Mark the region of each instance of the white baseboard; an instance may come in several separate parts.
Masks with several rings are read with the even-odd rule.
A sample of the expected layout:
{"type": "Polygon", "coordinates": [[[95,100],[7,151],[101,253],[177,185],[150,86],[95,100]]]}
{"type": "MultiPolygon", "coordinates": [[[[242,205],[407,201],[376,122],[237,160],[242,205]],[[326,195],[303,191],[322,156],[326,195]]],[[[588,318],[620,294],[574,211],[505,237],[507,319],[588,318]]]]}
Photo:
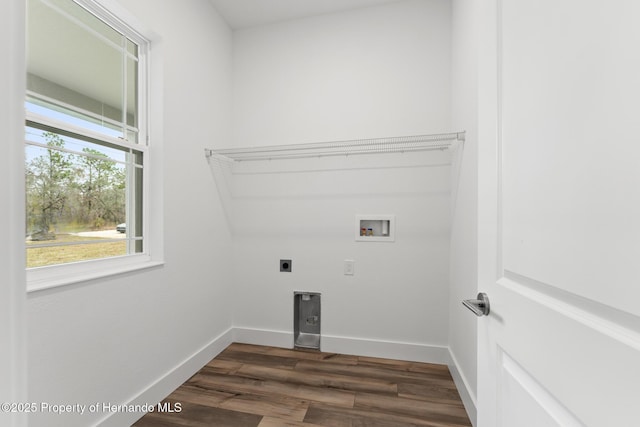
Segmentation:
{"type": "Polygon", "coordinates": [[[448,348],[445,346],[421,344],[376,340],[370,340],[350,337],[330,336],[322,336],[322,341],[321,346],[323,351],[345,354],[410,361],[440,364],[447,364],[449,360],[448,353],[448,348]]]}
{"type": "MultiPolygon", "coordinates": [[[[450,361],[448,347],[429,345],[364,339],[348,337],[321,335],[321,351],[329,352],[374,357],[388,358],[402,360],[443,364],[449,364],[450,361]]],[[[293,348],[293,336],[291,332],[245,328],[234,328],[234,342],[288,348],[293,348]]]]}
{"type": "Polygon", "coordinates": [[[293,333],[289,332],[269,330],[235,327],[233,330],[233,338],[234,342],[248,344],[260,345],[287,348],[293,348],[293,333]]]}
{"type": "Polygon", "coordinates": [[[466,410],[471,422],[474,427],[477,426],[477,405],[476,394],[471,389],[466,378],[461,372],[456,357],[449,351],[449,359],[450,357],[449,369],[459,393],[464,406],[466,410]]]}
{"type": "MultiPolygon", "coordinates": [[[[123,405],[143,405],[161,401],[171,393],[222,351],[233,342],[233,328],[230,328],[182,362],[156,381],[143,390],[123,405]]],[[[108,415],[95,425],[102,427],[120,427],[126,425],[131,425],[145,414],[142,412],[115,412],[108,415]]]]}

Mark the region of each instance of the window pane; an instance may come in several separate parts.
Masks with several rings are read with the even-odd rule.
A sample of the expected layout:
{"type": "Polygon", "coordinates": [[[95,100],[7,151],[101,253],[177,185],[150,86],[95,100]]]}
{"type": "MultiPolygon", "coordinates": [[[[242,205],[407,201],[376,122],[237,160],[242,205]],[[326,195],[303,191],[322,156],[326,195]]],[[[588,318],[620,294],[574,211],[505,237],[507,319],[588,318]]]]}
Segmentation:
{"type": "MultiPolygon", "coordinates": [[[[121,147],[100,142],[100,143],[91,142],[90,140],[75,137],[62,134],[61,132],[57,132],[59,137],[63,138],[64,144],[64,149],[78,153],[83,153],[91,151],[96,152],[100,155],[120,163],[126,163],[128,150],[121,147]]],[[[46,127],[40,128],[36,123],[31,126],[26,126],[26,141],[41,144],[48,145],[52,137],[53,133],[46,130],[46,127]]]]}
{"type": "MultiPolygon", "coordinates": [[[[138,63],[135,59],[128,57],[127,60],[127,102],[126,106],[127,110],[127,125],[136,128],[138,127],[137,112],[138,110],[137,105],[138,101],[137,96],[138,92],[137,83],[138,63]]],[[[135,140],[130,142],[136,142],[135,140]]]]}
{"type": "Polygon", "coordinates": [[[118,132],[117,137],[128,138],[126,124],[137,128],[137,47],[123,35],[88,12],[71,0],[29,0],[28,16],[27,77],[28,91],[39,101],[55,105],[66,113],[73,111],[85,121],[101,123],[105,127],[118,132]]]}
{"type": "MultiPolygon", "coordinates": [[[[142,198],[137,198],[132,201],[133,205],[130,216],[130,221],[132,221],[133,226],[130,231],[130,237],[143,237],[143,211],[142,198]]],[[[143,185],[143,171],[142,167],[133,167],[133,181],[131,185],[135,190],[136,193],[142,193],[143,185]]],[[[136,252],[142,252],[142,241],[139,241],[136,252]]],[[[134,154],[133,157],[140,159],[135,161],[137,163],[142,161],[142,156],[134,154]]]]}
{"type": "MultiPolygon", "coordinates": [[[[55,240],[58,234],[69,233],[73,234],[106,230],[115,231],[116,225],[126,220],[126,170],[125,165],[111,161],[98,150],[87,148],[83,150],[88,156],[80,156],[56,150],[55,147],[64,147],[64,140],[57,135],[50,133],[48,137],[51,148],[28,146],[26,151],[27,161],[26,177],[27,191],[27,233],[32,236],[39,233],[44,235],[36,237],[38,241],[55,240]]],[[[105,233],[105,237],[114,237],[114,233],[105,233]]]]}
{"type": "Polygon", "coordinates": [[[101,36],[114,44],[119,45],[122,41],[120,32],[119,32],[101,20],[73,1],[71,0],[47,0],[47,3],[57,10],[59,14],[66,16],[68,20],[76,21],[77,25],[89,27],[92,30],[96,32],[101,36]]]}
{"type": "Polygon", "coordinates": [[[132,55],[134,56],[132,57],[138,58],[138,47],[133,41],[129,40],[127,40],[127,52],[132,55]]]}
{"type": "Polygon", "coordinates": [[[137,182],[142,180],[142,167],[134,165],[133,160],[143,154],[128,149],[95,143],[77,136],[69,136],[32,127],[26,127],[26,221],[27,267],[33,267],[122,255],[141,252],[142,244],[127,239],[143,236],[137,231],[142,229],[142,186],[137,182]],[[127,225],[133,219],[134,233],[129,232],[127,225]]]}
{"type": "Polygon", "coordinates": [[[62,121],[66,123],[85,128],[111,137],[118,138],[122,136],[122,125],[119,123],[111,123],[105,120],[105,118],[93,117],[85,113],[81,113],[71,108],[67,108],[39,99],[35,96],[27,96],[27,101],[25,104],[26,111],[47,117],[56,120],[62,121]]]}

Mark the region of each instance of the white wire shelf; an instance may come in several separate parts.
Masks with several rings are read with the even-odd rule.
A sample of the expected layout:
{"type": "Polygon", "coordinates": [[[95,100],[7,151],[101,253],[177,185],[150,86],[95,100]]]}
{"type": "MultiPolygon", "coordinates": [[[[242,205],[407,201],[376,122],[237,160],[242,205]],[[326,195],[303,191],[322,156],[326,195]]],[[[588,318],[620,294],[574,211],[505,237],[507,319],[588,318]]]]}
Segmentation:
{"type": "Polygon", "coordinates": [[[214,156],[236,161],[250,161],[337,156],[344,156],[366,154],[377,154],[403,152],[446,150],[450,149],[454,143],[465,140],[465,131],[452,133],[395,137],[330,142],[252,147],[228,149],[205,149],[205,154],[207,158],[214,156]]]}

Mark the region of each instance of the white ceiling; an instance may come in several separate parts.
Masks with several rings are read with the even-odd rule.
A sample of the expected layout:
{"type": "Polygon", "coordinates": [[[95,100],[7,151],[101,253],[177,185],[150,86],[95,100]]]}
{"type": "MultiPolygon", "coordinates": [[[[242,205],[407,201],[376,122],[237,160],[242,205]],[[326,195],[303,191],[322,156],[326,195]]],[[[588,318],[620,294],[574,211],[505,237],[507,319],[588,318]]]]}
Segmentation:
{"type": "Polygon", "coordinates": [[[214,6],[233,29],[239,29],[262,25],[281,21],[331,13],[392,2],[397,0],[210,0],[214,6]]]}

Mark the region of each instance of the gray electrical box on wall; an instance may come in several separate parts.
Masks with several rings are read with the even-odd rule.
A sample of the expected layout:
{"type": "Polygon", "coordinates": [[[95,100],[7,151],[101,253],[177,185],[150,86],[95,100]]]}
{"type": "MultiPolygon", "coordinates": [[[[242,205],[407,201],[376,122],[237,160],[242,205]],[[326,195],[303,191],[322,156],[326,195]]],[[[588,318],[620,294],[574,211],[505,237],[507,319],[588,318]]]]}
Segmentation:
{"type": "Polygon", "coordinates": [[[294,292],[294,347],[298,348],[315,349],[320,350],[321,313],[320,306],[321,293],[298,292],[294,292]]]}

